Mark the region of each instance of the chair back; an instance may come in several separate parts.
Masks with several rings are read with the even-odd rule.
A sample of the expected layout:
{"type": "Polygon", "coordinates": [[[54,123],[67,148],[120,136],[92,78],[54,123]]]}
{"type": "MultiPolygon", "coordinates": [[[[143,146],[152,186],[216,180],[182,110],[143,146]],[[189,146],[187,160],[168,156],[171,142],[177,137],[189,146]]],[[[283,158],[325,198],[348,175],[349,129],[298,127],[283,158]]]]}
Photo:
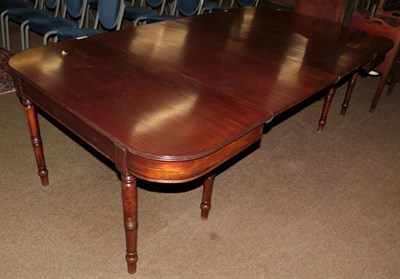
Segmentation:
{"type": "Polygon", "coordinates": [[[50,10],[54,11],[54,16],[57,16],[59,12],[59,9],[61,2],[60,0],[43,0],[40,5],[40,9],[43,10],[50,10]]]}
{"type": "Polygon", "coordinates": [[[85,11],[88,0],[64,0],[64,14],[65,12],[68,13],[71,17],[75,18],[78,18],[82,16],[83,12],[85,11]]]}
{"type": "Polygon", "coordinates": [[[146,4],[151,7],[155,8],[165,4],[166,1],[164,0],[146,0],[146,4]]]}
{"type": "Polygon", "coordinates": [[[65,18],[67,14],[73,18],[78,20],[78,27],[80,28],[83,26],[85,15],[86,10],[88,2],[88,0],[64,0],[64,6],[63,15],[61,15],[65,18]]]}
{"type": "Polygon", "coordinates": [[[60,2],[61,1],[55,0],[43,0],[41,6],[42,8],[51,9],[56,9],[60,2]]]}
{"type": "Polygon", "coordinates": [[[95,23],[95,28],[97,28],[99,23],[106,29],[109,30],[116,29],[120,29],[122,22],[123,15],[125,8],[125,4],[124,0],[99,0],[98,9],[96,18],[95,23]]]}
{"type": "Polygon", "coordinates": [[[146,5],[151,8],[154,9],[159,8],[159,13],[161,16],[164,12],[165,7],[167,0],[146,0],[146,5]]]}
{"type": "Polygon", "coordinates": [[[198,14],[200,14],[202,5],[203,5],[203,0],[176,0],[177,2],[177,8],[178,12],[184,16],[190,16],[198,14]]]}

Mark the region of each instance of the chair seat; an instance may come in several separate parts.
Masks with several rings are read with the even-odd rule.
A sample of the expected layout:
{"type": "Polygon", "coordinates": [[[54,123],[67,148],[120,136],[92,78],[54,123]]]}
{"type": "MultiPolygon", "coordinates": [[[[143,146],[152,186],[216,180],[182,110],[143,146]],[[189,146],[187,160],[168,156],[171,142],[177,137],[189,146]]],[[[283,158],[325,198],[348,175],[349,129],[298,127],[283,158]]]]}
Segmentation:
{"type": "Polygon", "coordinates": [[[157,15],[157,12],[153,10],[141,7],[126,6],[124,13],[124,18],[130,20],[134,20],[140,17],[155,16],[157,15]]]}
{"type": "Polygon", "coordinates": [[[26,2],[22,1],[3,1],[1,2],[0,3],[0,13],[1,13],[6,10],[14,8],[28,8],[32,6],[26,2]]]}
{"type": "Polygon", "coordinates": [[[16,8],[14,9],[10,9],[7,11],[7,15],[9,19],[16,23],[20,24],[31,18],[41,16],[50,17],[54,17],[50,14],[42,11],[30,8],[16,8]]]}
{"type": "Polygon", "coordinates": [[[71,29],[62,29],[58,31],[57,36],[58,41],[62,41],[74,39],[82,37],[94,35],[102,33],[100,30],[89,28],[75,28],[71,29]]]}
{"type": "Polygon", "coordinates": [[[153,16],[148,16],[146,19],[146,24],[154,23],[163,21],[177,19],[177,17],[176,16],[166,15],[157,15],[153,16]]]}
{"type": "Polygon", "coordinates": [[[61,29],[62,28],[73,28],[77,27],[77,23],[61,18],[32,18],[31,20],[30,18],[28,25],[30,30],[40,34],[45,34],[52,31],[61,29]]]}

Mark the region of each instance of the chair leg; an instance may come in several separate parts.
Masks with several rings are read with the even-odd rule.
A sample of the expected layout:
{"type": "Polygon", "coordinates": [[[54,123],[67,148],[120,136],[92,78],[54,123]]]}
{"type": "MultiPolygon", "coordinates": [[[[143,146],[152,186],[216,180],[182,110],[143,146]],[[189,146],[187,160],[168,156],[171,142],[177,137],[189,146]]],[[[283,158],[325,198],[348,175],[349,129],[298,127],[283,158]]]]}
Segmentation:
{"type": "Polygon", "coordinates": [[[359,74],[357,70],[352,76],[351,80],[349,81],[345,96],[342,106],[341,113],[341,115],[345,115],[346,112],[349,105],[350,100],[355,84],[359,74]]]}
{"type": "Polygon", "coordinates": [[[1,22],[1,26],[2,38],[2,45],[5,50],[7,47],[7,45],[5,33],[5,18],[6,14],[5,16],[6,11],[2,12],[0,18],[1,22]]]}
{"type": "Polygon", "coordinates": [[[21,41],[21,46],[22,50],[26,50],[27,49],[26,44],[25,30],[26,22],[23,22],[21,25],[20,29],[21,41]]]}
{"type": "Polygon", "coordinates": [[[370,112],[372,113],[374,112],[376,108],[383,90],[384,86],[385,86],[388,75],[387,71],[386,73],[383,73],[378,84],[373,100],[370,107],[370,112]]]}
{"type": "Polygon", "coordinates": [[[400,69],[397,69],[394,74],[393,74],[386,94],[389,96],[391,95],[397,80],[400,78],[400,69]]]}
{"type": "Polygon", "coordinates": [[[6,14],[4,21],[5,27],[5,32],[6,48],[9,52],[10,50],[10,43],[9,26],[9,18],[6,14]]]}
{"type": "Polygon", "coordinates": [[[89,6],[85,9],[87,9],[86,11],[85,26],[87,29],[89,26],[89,22],[90,12],[90,8],[89,6]]]}
{"type": "Polygon", "coordinates": [[[200,206],[201,210],[201,219],[205,221],[206,220],[208,219],[209,212],[211,208],[211,199],[213,187],[214,182],[216,174],[214,173],[213,173],[204,180],[203,187],[203,192],[202,201],[200,206]]]}
{"type": "Polygon", "coordinates": [[[51,37],[56,37],[57,33],[56,31],[51,31],[49,32],[45,34],[44,33],[43,40],[43,45],[47,45],[51,37]]]}

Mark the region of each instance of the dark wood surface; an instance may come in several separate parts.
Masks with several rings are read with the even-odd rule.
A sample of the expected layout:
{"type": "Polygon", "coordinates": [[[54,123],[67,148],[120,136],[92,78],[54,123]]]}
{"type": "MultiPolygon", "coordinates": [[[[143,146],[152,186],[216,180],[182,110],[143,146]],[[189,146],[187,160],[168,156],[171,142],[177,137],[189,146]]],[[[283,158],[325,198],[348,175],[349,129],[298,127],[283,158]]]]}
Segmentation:
{"type": "MultiPolygon", "coordinates": [[[[18,93],[25,95],[33,102],[69,128],[114,162],[114,144],[118,144],[132,155],[155,161],[178,162],[199,160],[214,153],[255,129],[270,119],[270,114],[255,108],[235,99],[229,98],[213,89],[189,78],[169,73],[161,68],[155,67],[109,45],[90,38],[83,40],[51,45],[47,48],[35,48],[15,56],[10,62],[11,66],[24,75],[21,81],[22,89],[18,93]]],[[[165,180],[154,172],[144,176],[129,170],[132,174],[145,179],[159,182],[165,180]]],[[[175,182],[199,176],[204,173],[190,174],[189,170],[178,175],[186,178],[174,178],[175,182]]]]}
{"type": "Polygon", "coordinates": [[[15,55],[9,62],[14,72],[16,88],[25,110],[42,184],[48,185],[47,172],[35,107],[39,107],[111,160],[121,174],[121,184],[127,252],[128,272],[135,273],[137,258],[137,207],[136,178],[159,182],[184,182],[203,176],[205,184],[201,207],[203,220],[208,217],[215,168],[260,139],[264,123],[270,121],[272,116],[281,113],[323,89],[329,88],[328,101],[333,97],[335,84],[345,76],[356,73],[359,68],[387,50],[390,41],[343,29],[338,25],[308,17],[274,12],[261,8],[243,8],[227,13],[215,13],[94,36],[83,40],[70,41],[32,49],[15,55]]]}
{"type": "Polygon", "coordinates": [[[320,91],[336,83],[342,78],[352,73],[373,59],[380,53],[384,53],[393,46],[390,40],[381,39],[316,18],[271,10],[260,7],[237,9],[228,13],[202,15],[202,21],[195,18],[183,19],[132,29],[128,29],[93,38],[102,41],[106,41],[158,67],[165,67],[181,75],[188,76],[222,91],[226,94],[237,97],[276,115],[299,103],[320,91]]]}

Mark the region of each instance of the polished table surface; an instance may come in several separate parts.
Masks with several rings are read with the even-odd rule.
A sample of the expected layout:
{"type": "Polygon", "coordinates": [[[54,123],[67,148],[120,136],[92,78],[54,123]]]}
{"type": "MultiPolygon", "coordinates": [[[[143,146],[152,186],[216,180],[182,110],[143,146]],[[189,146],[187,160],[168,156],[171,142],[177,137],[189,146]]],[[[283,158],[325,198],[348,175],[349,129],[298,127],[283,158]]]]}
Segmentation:
{"type": "Polygon", "coordinates": [[[10,63],[16,69],[23,74],[21,93],[86,141],[111,160],[115,161],[115,144],[127,151],[132,160],[146,159],[154,162],[171,162],[167,169],[154,167],[150,170],[145,170],[133,163],[128,168],[128,172],[143,179],[160,182],[181,182],[198,177],[216,166],[201,165],[197,160],[203,160],[217,151],[269,121],[271,117],[269,113],[257,109],[243,102],[228,97],[207,86],[186,77],[174,75],[164,70],[153,67],[110,45],[89,38],[81,41],[71,41],[61,44],[54,44],[47,48],[35,48],[14,57],[10,63]],[[181,171],[171,168],[172,162],[186,162],[190,164],[196,162],[197,169],[181,171]]]}
{"type": "Polygon", "coordinates": [[[261,139],[264,122],[322,90],[333,86],[341,79],[355,72],[391,47],[390,41],[368,35],[315,19],[272,11],[261,8],[243,8],[227,13],[210,14],[149,25],[36,48],[15,55],[10,61],[17,91],[25,110],[42,185],[49,184],[35,107],[39,107],[112,161],[121,174],[128,271],[135,273],[137,258],[137,199],[136,178],[159,182],[184,182],[200,177],[204,178],[203,212],[209,210],[215,168],[261,139]]]}
{"type": "Polygon", "coordinates": [[[337,82],[342,78],[355,71],[375,58],[379,53],[384,53],[392,47],[392,43],[389,39],[375,37],[319,19],[285,12],[276,11],[261,7],[256,9],[249,7],[234,10],[226,13],[209,14],[130,29],[104,35],[95,38],[102,41],[106,41],[157,67],[166,67],[178,74],[190,77],[224,92],[253,104],[275,115],[283,112],[307,98],[337,82]]]}

